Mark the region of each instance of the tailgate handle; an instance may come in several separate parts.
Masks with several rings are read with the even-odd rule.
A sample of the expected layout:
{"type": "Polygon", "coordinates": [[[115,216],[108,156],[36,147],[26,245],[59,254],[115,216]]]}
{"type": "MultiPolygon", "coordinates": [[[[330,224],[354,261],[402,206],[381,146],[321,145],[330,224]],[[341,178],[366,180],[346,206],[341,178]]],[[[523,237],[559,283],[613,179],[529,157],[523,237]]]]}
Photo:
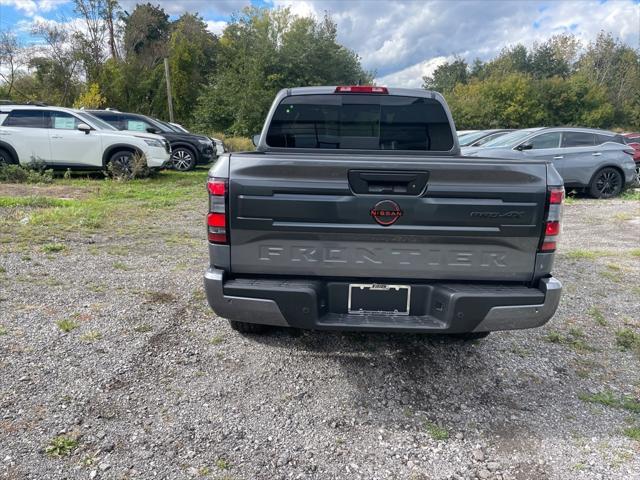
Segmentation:
{"type": "Polygon", "coordinates": [[[429,172],[401,172],[369,171],[353,170],[348,173],[349,183],[354,193],[359,194],[379,194],[402,195],[420,195],[425,189],[429,175],[429,172]]]}

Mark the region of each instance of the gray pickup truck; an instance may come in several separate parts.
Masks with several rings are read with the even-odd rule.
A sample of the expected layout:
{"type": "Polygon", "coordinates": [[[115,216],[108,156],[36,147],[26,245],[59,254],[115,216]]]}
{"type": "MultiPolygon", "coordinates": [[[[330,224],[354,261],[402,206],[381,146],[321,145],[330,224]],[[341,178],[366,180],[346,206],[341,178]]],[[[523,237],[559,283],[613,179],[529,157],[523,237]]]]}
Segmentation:
{"type": "Polygon", "coordinates": [[[269,326],[327,330],[444,333],[479,339],[491,331],[539,327],[548,321],[557,310],[562,286],[551,274],[560,225],[564,192],[561,178],[549,161],[534,159],[495,159],[461,156],[452,116],[442,96],[432,91],[381,87],[349,86],[293,88],[278,92],[253,152],[223,154],[209,172],[208,240],[210,263],[204,279],[209,305],[237,331],[257,334],[269,326]]]}

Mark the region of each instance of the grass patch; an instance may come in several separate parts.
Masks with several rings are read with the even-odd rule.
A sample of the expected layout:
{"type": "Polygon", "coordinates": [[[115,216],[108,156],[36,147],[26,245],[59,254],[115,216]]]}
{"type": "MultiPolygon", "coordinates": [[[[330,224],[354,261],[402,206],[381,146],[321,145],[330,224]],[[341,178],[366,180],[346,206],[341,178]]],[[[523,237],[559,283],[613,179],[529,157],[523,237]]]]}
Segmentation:
{"type": "Polygon", "coordinates": [[[640,258],[640,248],[635,248],[637,249],[631,249],[629,253],[630,253],[631,256],[635,257],[640,258]]]}
{"type": "Polygon", "coordinates": [[[56,320],[56,324],[60,330],[66,333],[70,332],[79,327],[78,323],[71,319],[62,319],[57,321],[56,320]]]}
{"type": "Polygon", "coordinates": [[[623,409],[635,413],[640,413],[640,402],[632,397],[628,396],[616,396],[612,391],[605,391],[595,394],[579,394],[578,398],[585,402],[598,404],[614,408],[623,409]]]}
{"type": "Polygon", "coordinates": [[[620,271],[610,270],[600,271],[600,275],[614,283],[620,283],[621,281],[621,273],[620,271]]]}
{"type": "Polygon", "coordinates": [[[143,323],[134,327],[134,331],[138,333],[147,333],[153,330],[151,325],[147,323],[143,323]]]}
{"type": "Polygon", "coordinates": [[[633,200],[640,201],[640,189],[628,189],[622,194],[620,198],[624,200],[633,200]]]}
{"type": "Polygon", "coordinates": [[[449,434],[446,429],[435,424],[431,422],[425,422],[424,426],[426,430],[433,439],[441,441],[449,439],[449,434]]]}
{"type": "Polygon", "coordinates": [[[62,244],[56,243],[48,243],[42,246],[42,251],[46,253],[55,253],[60,252],[66,249],[66,246],[62,244]]]}
{"type": "Polygon", "coordinates": [[[78,446],[78,440],[69,436],[61,435],[60,436],[54,437],[49,443],[45,449],[46,454],[51,457],[61,457],[70,455],[78,446]]]}
{"type": "Polygon", "coordinates": [[[614,219],[618,221],[627,221],[632,219],[633,217],[633,215],[629,213],[625,212],[621,212],[614,215],[614,219]]]}
{"type": "Polygon", "coordinates": [[[633,440],[638,441],[640,442],[640,427],[632,427],[625,429],[623,432],[624,435],[633,440]]]}
{"type": "Polygon", "coordinates": [[[0,207],[10,208],[11,207],[31,207],[35,208],[58,207],[64,207],[73,205],[74,200],[58,199],[43,196],[33,195],[35,196],[19,197],[14,197],[0,196],[0,207]]]}
{"type": "Polygon", "coordinates": [[[130,270],[130,267],[124,263],[119,261],[113,263],[113,268],[117,270],[126,271],[130,270]]]}
{"type": "Polygon", "coordinates": [[[215,463],[217,468],[223,470],[227,470],[231,467],[231,463],[227,460],[223,458],[218,458],[215,463]]]}
{"type": "Polygon", "coordinates": [[[217,335],[211,338],[209,343],[213,345],[219,345],[223,343],[224,341],[224,335],[217,335]]]}
{"type": "Polygon", "coordinates": [[[93,330],[88,332],[87,332],[80,337],[81,340],[89,343],[97,341],[101,339],[102,339],[102,334],[98,331],[93,330]]]}
{"type": "Polygon", "coordinates": [[[594,351],[595,348],[587,344],[584,338],[584,332],[577,328],[570,328],[566,336],[560,333],[561,332],[553,331],[549,332],[544,338],[548,342],[557,344],[570,346],[577,351],[594,351]]]}
{"type": "Polygon", "coordinates": [[[607,324],[606,318],[605,318],[603,313],[596,307],[591,307],[588,311],[588,313],[593,319],[596,323],[602,326],[606,326],[607,324]]]}
{"type": "Polygon", "coordinates": [[[156,303],[167,304],[176,301],[176,297],[172,294],[167,292],[155,291],[148,291],[144,293],[147,303],[156,303]]]}
{"type": "Polygon", "coordinates": [[[574,249],[564,253],[564,257],[574,260],[595,260],[599,258],[606,257],[612,255],[612,252],[601,250],[574,249]]]}
{"type": "Polygon", "coordinates": [[[616,345],[623,350],[633,350],[640,353],[640,334],[636,333],[636,332],[629,328],[624,328],[619,330],[615,332],[616,340],[616,345]]]}
{"type": "Polygon", "coordinates": [[[6,273],[6,271],[7,271],[5,267],[1,266],[0,267],[0,273],[6,273]]]}
{"type": "Polygon", "coordinates": [[[5,327],[1,325],[0,326],[0,336],[3,336],[8,335],[8,329],[5,327]]]}
{"type": "Polygon", "coordinates": [[[0,182],[13,183],[51,183],[53,179],[53,170],[49,169],[50,170],[45,169],[45,164],[34,159],[30,165],[21,165],[0,163],[0,182]]]}

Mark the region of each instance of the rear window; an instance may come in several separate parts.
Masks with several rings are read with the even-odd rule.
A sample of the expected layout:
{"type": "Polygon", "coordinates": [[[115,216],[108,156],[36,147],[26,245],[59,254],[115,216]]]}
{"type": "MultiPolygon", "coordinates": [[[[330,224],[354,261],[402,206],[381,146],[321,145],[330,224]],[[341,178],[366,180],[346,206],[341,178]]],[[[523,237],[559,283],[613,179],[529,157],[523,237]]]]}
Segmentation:
{"type": "Polygon", "coordinates": [[[595,137],[592,133],[574,132],[564,132],[563,135],[562,146],[567,148],[574,147],[578,147],[593,146],[595,143],[595,137]]]}
{"type": "Polygon", "coordinates": [[[2,125],[6,126],[36,128],[48,128],[48,118],[49,120],[48,111],[46,115],[44,110],[28,110],[12,110],[2,125]]]}
{"type": "Polygon", "coordinates": [[[287,97],[277,107],[268,129],[266,141],[270,147],[286,148],[381,150],[450,151],[454,146],[451,128],[444,108],[437,100],[417,97],[385,95],[334,94],[330,95],[303,95],[287,97]]]}

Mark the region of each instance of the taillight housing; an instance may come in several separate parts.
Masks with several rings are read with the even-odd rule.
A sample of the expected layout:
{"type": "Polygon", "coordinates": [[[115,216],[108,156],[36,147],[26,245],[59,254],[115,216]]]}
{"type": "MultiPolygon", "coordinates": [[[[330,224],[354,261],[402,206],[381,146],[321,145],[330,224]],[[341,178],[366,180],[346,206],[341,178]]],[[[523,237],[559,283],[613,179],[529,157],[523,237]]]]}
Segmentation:
{"type": "Polygon", "coordinates": [[[207,185],[209,196],[209,212],[207,216],[207,224],[208,238],[209,242],[217,244],[229,244],[228,227],[228,183],[227,179],[213,178],[209,178],[207,185]]]}
{"type": "Polygon", "coordinates": [[[546,215],[544,228],[540,245],[539,251],[543,253],[550,253],[556,250],[561,230],[561,224],[563,204],[565,193],[564,187],[549,187],[547,195],[546,215]]]}

